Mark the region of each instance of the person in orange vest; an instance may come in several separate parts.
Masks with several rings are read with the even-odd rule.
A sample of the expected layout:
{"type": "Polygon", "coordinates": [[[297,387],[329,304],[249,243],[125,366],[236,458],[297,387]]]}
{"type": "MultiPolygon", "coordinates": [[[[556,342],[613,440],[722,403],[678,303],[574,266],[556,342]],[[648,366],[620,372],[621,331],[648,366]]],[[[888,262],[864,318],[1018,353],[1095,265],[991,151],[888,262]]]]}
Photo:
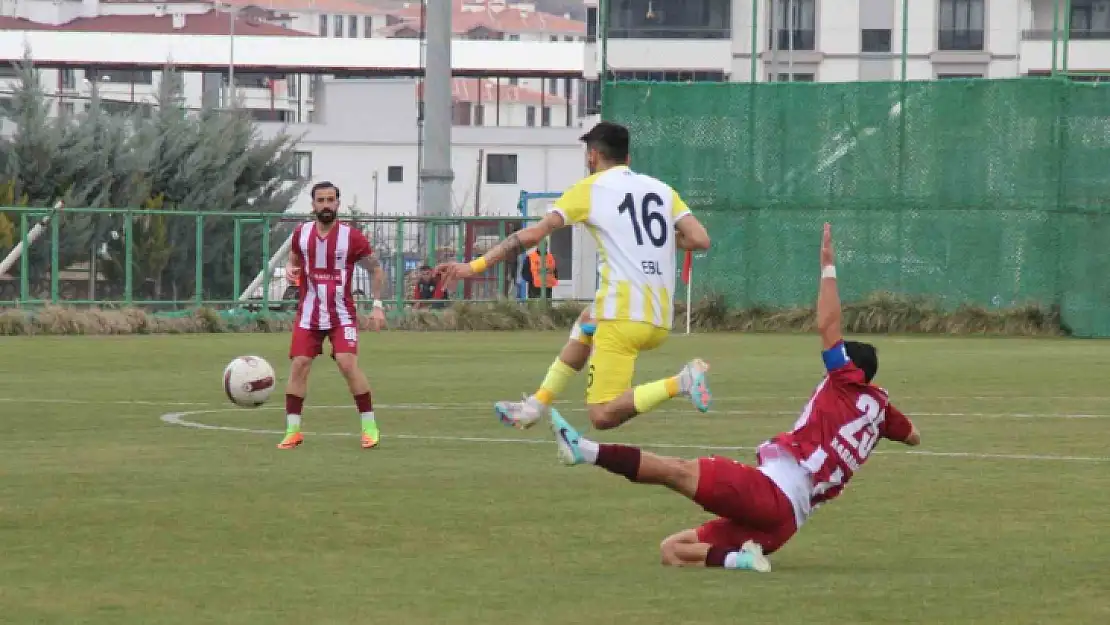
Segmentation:
{"type": "Polygon", "coordinates": [[[541,259],[538,248],[532,248],[527,254],[527,261],[524,265],[522,272],[522,277],[527,284],[529,299],[537,299],[544,296],[550,300],[552,296],[551,290],[558,284],[558,274],[555,259],[549,249],[546,254],[546,284],[543,284],[544,278],[544,270],[541,266],[541,259]]]}

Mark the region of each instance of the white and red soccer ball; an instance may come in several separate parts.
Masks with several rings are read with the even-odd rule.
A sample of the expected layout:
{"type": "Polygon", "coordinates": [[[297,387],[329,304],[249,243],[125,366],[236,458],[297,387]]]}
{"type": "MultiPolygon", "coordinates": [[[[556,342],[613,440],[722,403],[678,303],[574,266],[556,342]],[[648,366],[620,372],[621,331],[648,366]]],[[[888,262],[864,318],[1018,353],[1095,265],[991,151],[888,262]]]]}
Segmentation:
{"type": "Polygon", "coordinates": [[[269,398],[276,386],[275,374],[273,368],[265,359],[255,356],[240,356],[231,361],[225,369],[223,377],[223,384],[226,395],[232,403],[240,407],[251,408],[263,405],[269,398]]]}

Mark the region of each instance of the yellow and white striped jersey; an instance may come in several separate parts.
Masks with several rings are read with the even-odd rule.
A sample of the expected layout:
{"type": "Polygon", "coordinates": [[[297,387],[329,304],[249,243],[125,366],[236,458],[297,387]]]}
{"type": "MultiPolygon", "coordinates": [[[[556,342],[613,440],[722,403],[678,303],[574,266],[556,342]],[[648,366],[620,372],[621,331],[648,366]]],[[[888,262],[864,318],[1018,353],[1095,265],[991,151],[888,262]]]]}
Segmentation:
{"type": "Polygon", "coordinates": [[[559,213],[566,224],[583,223],[598,243],[600,259],[600,281],[595,301],[596,319],[646,322],[665,329],[672,328],[676,267],[675,222],[690,213],[688,206],[670,186],[652,177],[634,172],[625,166],[618,166],[584,178],[569,189],[553,204],[550,211],[559,213]]]}

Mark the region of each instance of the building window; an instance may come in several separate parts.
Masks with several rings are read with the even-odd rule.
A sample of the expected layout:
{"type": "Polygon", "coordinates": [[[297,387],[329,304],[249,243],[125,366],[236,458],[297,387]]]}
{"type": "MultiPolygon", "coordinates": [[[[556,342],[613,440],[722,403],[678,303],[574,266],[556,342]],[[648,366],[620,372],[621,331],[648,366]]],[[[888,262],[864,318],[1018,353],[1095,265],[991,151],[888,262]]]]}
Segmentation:
{"type": "Polygon", "coordinates": [[[76,89],[76,71],[71,68],[64,68],[59,70],[58,77],[58,85],[60,89],[67,89],[71,90],[76,89]]]}
{"type": "Polygon", "coordinates": [[[548,84],[548,94],[558,96],[558,79],[545,79],[548,84]]]}
{"type": "Polygon", "coordinates": [[[564,37],[564,41],[567,42],[574,42],[575,40],[576,39],[572,36],[568,36],[570,35],[564,37]]]}
{"type": "Polygon", "coordinates": [[[75,104],[72,102],[59,102],[58,109],[59,117],[71,117],[75,116],[75,104]]]}
{"type": "Polygon", "coordinates": [[[404,179],[403,166],[389,166],[387,170],[387,181],[390,183],[401,183],[404,179]]]}
{"type": "Polygon", "coordinates": [[[543,106],[541,110],[541,127],[550,127],[552,120],[552,112],[551,107],[547,106],[543,106]]]}
{"type": "Polygon", "coordinates": [[[300,75],[296,74],[290,74],[285,77],[286,92],[287,98],[296,100],[299,99],[300,85],[300,75]]]}
{"type": "Polygon", "coordinates": [[[14,78],[19,76],[19,69],[8,62],[6,61],[0,63],[0,78],[14,78]]]}
{"type": "Polygon", "coordinates": [[[598,9],[595,7],[588,7],[586,10],[586,43],[593,43],[597,41],[598,27],[598,9]]]}
{"type": "Polygon", "coordinates": [[[679,82],[727,82],[727,75],[722,71],[680,70],[634,70],[632,71],[622,71],[610,72],[611,79],[617,81],[679,82]]]}
{"type": "Polygon", "coordinates": [[[488,154],[486,168],[486,183],[491,184],[517,184],[518,178],[517,168],[518,162],[518,158],[516,154],[488,154]]]}
{"type": "Polygon", "coordinates": [[[892,33],[891,29],[863,29],[861,39],[861,52],[875,52],[879,53],[886,52],[890,52],[892,48],[892,33]]]}
{"type": "Polygon", "coordinates": [[[485,110],[485,105],[479,104],[474,107],[474,111],[473,126],[484,126],[485,124],[484,114],[485,110]]]}
{"type": "Polygon", "coordinates": [[[291,164],[291,170],[288,174],[288,180],[310,180],[312,176],[312,156],[311,152],[303,151],[295,151],[293,157],[291,164]]]}
{"type": "Polygon", "coordinates": [[[325,14],[321,14],[319,17],[319,36],[324,37],[328,37],[328,16],[325,14]]]}
{"type": "Polygon", "coordinates": [[[585,88],[580,91],[580,116],[588,116],[597,115],[600,111],[600,80],[585,80],[585,88]]]}
{"type": "Polygon", "coordinates": [[[1110,39],[1110,0],[1072,0],[1071,5],[1070,28],[1070,37],[1078,39],[1110,39]]]}
{"type": "Polygon", "coordinates": [[[984,31],[985,17],[984,0],[941,0],[939,6],[938,37],[938,50],[956,50],[979,51],[984,50],[984,31]]]}
{"type": "Polygon", "coordinates": [[[526,127],[535,127],[536,123],[536,107],[532,106],[528,106],[526,110],[526,127]]]}
{"type": "Polygon", "coordinates": [[[776,44],[778,49],[785,50],[815,50],[816,28],[816,13],[815,0],[776,0],[775,7],[775,23],[772,29],[771,38],[776,27],[778,34],[776,44]]]}
{"type": "Polygon", "coordinates": [[[344,16],[340,15],[336,15],[334,18],[334,36],[337,38],[342,38],[344,35],[344,16]]]}
{"type": "Polygon", "coordinates": [[[510,77],[508,80],[508,84],[512,86],[518,86],[519,84],[519,78],[515,77],[510,77]]]}
{"type": "Polygon", "coordinates": [[[89,68],[85,70],[85,78],[91,82],[101,83],[136,84],[151,85],[153,82],[153,72],[150,70],[130,70],[108,69],[89,68]]]}
{"type": "Polygon", "coordinates": [[[472,125],[472,104],[469,102],[454,102],[452,109],[453,125],[458,126],[468,126],[472,125]]]}
{"type": "MultiPolygon", "coordinates": [[[[674,39],[731,39],[731,14],[732,0],[652,0],[649,4],[643,0],[610,0],[609,5],[609,37],[614,38],[674,39]]],[[[587,12],[587,30],[592,22],[587,12]]]]}
{"type": "Polygon", "coordinates": [[[373,28],[373,21],[372,16],[364,16],[363,22],[364,38],[372,38],[373,28]]]}
{"type": "Polygon", "coordinates": [[[347,20],[348,28],[348,38],[358,38],[358,21],[357,16],[348,16],[347,20]]]}
{"type": "MultiPolygon", "coordinates": [[[[815,74],[811,73],[779,73],[777,76],[777,82],[815,82],[815,74]]],[[[768,74],[768,81],[774,80],[772,75],[768,74]]]]}
{"type": "Polygon", "coordinates": [[[551,43],[552,42],[557,42],[559,41],[559,37],[556,35],[552,35],[549,38],[551,43]]]}
{"type": "Polygon", "coordinates": [[[983,78],[982,73],[937,73],[937,79],[974,79],[983,78]]]}

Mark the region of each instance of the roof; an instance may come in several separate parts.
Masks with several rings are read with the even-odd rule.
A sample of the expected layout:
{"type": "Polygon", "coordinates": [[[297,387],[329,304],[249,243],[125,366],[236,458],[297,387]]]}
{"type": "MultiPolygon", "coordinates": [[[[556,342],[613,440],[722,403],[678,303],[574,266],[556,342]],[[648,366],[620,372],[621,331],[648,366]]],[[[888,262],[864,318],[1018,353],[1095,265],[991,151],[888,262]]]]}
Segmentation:
{"type": "MultiPolygon", "coordinates": [[[[521,104],[539,106],[548,106],[565,105],[568,101],[561,96],[502,83],[499,90],[495,81],[475,78],[454,78],[452,88],[452,97],[455,102],[484,103],[521,104]]],[[[418,95],[422,94],[423,84],[418,84],[418,95]]]]}
{"type": "Polygon", "coordinates": [[[245,7],[252,6],[275,12],[306,13],[343,14],[354,15],[389,15],[395,12],[390,9],[353,0],[221,0],[237,7],[245,7]]]}
{"type": "MultiPolygon", "coordinates": [[[[507,4],[501,9],[497,3],[491,5],[488,0],[452,0],[454,4],[453,29],[454,34],[463,34],[481,26],[496,31],[509,33],[538,32],[585,35],[586,31],[586,23],[560,16],[529,9],[514,8],[512,4],[507,4]]],[[[398,17],[418,24],[421,16],[421,7],[417,2],[412,6],[391,12],[398,17]]]]}
{"type": "MultiPolygon", "coordinates": [[[[58,31],[57,27],[29,28],[26,22],[16,20],[4,27],[4,36],[0,36],[0,63],[21,61],[29,45],[35,64],[40,67],[95,67],[160,70],[169,61],[183,71],[222,71],[231,61],[227,35],[184,34],[178,31],[155,33],[58,31]]],[[[419,41],[410,39],[362,38],[355,39],[323,38],[285,30],[282,36],[239,35],[237,30],[233,63],[244,71],[375,76],[410,76],[423,74],[419,41]]],[[[455,40],[452,44],[452,70],[455,76],[477,77],[510,76],[529,78],[545,76],[580,78],[583,73],[584,45],[580,42],[522,42],[455,40]]]]}
{"type": "MultiPolygon", "coordinates": [[[[20,18],[0,17],[0,30],[15,30],[79,32],[195,35],[230,35],[229,13],[212,10],[204,13],[184,15],[184,25],[180,28],[174,28],[172,15],[159,16],[149,15],[112,15],[87,18],[77,18],[65,23],[56,25],[36,22],[20,18]]],[[[263,22],[239,18],[235,20],[235,36],[313,36],[306,33],[263,22]]]]}

